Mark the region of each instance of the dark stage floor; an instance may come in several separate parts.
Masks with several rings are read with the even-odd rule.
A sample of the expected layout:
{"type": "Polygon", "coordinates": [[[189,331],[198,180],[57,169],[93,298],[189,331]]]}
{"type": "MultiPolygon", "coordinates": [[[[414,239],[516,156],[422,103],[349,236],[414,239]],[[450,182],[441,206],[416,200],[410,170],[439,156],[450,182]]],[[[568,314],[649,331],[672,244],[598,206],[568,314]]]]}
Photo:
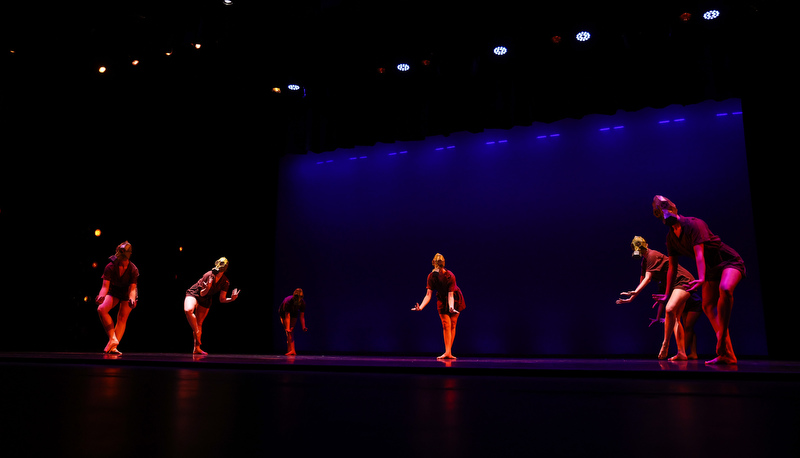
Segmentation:
{"type": "Polygon", "coordinates": [[[6,426],[2,430],[4,456],[241,456],[346,454],[360,456],[598,456],[798,456],[797,433],[800,429],[800,362],[744,360],[734,367],[711,367],[697,361],[677,363],[640,359],[545,359],[465,357],[448,364],[431,357],[218,355],[196,358],[191,355],[127,353],[119,358],[90,353],[0,353],[2,404],[6,426]]]}

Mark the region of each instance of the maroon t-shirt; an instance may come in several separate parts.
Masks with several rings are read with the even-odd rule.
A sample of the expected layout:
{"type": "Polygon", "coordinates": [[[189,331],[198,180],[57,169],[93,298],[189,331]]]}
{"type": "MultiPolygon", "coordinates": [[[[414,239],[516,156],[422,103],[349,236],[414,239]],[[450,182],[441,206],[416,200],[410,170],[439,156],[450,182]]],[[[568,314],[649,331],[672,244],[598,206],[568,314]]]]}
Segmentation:
{"type": "Polygon", "coordinates": [[[206,287],[214,279],[214,273],[210,270],[199,280],[187,290],[186,295],[195,297],[198,302],[198,304],[204,307],[210,307],[212,303],[212,298],[220,293],[220,291],[228,291],[230,282],[224,274],[219,281],[214,281],[209,292],[204,296],[200,296],[200,291],[206,287]]]}
{"type": "Polygon", "coordinates": [[[460,289],[457,285],[455,275],[448,269],[443,272],[431,272],[427,278],[427,289],[435,290],[437,295],[437,307],[440,313],[449,311],[448,295],[449,291],[454,293],[454,308],[460,312],[465,308],[465,301],[460,289]]]}
{"type": "Polygon", "coordinates": [[[137,284],[139,273],[138,269],[133,263],[129,261],[128,266],[120,276],[119,269],[119,260],[114,256],[108,258],[112,261],[105,267],[102,277],[102,279],[110,282],[110,286],[108,295],[123,300],[129,300],[129,289],[131,284],[137,284]]]}
{"type": "Polygon", "coordinates": [[[281,318],[285,318],[286,313],[289,313],[291,317],[297,317],[299,313],[304,313],[306,308],[306,303],[304,299],[300,300],[298,304],[293,301],[294,296],[290,295],[283,300],[279,307],[279,315],[281,318]]]}
{"type": "MultiPolygon", "coordinates": [[[[665,293],[667,276],[669,265],[669,258],[663,254],[653,249],[647,249],[646,256],[642,259],[641,270],[642,278],[646,272],[650,272],[653,280],[657,283],[657,288],[659,293],[665,293]]],[[[695,280],[692,274],[682,266],[678,265],[676,281],[674,288],[683,290],[687,289],[690,282],[695,280]]]]}
{"type": "Polygon", "coordinates": [[[706,269],[705,280],[719,280],[723,269],[731,267],[741,271],[742,275],[746,274],[744,262],[737,252],[722,242],[720,238],[712,233],[705,222],[698,218],[680,216],[681,233],[679,238],[671,228],[667,236],[668,256],[686,256],[695,259],[694,246],[702,244],[704,248],[704,257],[706,269]]]}

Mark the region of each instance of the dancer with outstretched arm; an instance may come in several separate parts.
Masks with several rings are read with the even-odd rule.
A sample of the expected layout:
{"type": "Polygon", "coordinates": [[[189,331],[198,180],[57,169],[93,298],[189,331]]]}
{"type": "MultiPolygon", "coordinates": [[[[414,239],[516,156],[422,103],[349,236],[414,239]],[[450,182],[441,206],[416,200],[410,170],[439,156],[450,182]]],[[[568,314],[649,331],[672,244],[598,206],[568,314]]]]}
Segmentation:
{"type": "Polygon", "coordinates": [[[463,295],[457,284],[455,275],[449,270],[445,268],[445,259],[441,254],[437,253],[432,260],[433,270],[427,277],[427,292],[421,304],[417,303],[412,310],[417,311],[423,310],[432,299],[433,291],[436,291],[437,308],[442,325],[445,350],[446,351],[436,359],[457,359],[452,353],[452,347],[456,333],[457,322],[461,311],[465,310],[465,303],[463,295]]]}

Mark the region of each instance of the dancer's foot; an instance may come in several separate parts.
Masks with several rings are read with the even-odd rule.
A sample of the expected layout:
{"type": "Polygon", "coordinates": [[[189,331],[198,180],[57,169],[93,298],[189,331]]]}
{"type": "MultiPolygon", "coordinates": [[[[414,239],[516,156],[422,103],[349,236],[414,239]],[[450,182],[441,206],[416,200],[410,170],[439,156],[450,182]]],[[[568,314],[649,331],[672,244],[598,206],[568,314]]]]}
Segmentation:
{"type": "Polygon", "coordinates": [[[105,354],[116,356],[120,356],[123,354],[115,347],[112,348],[106,351],[105,350],[105,354]]]}
{"type": "Polygon", "coordinates": [[[698,355],[695,353],[689,353],[691,354],[687,354],[687,359],[690,360],[696,360],[698,359],[698,355]]]}
{"type": "Polygon", "coordinates": [[[663,344],[658,355],[658,359],[663,360],[663,359],[667,359],[668,353],[668,346],[663,346],[663,344]]]}
{"type": "Polygon", "coordinates": [[[445,353],[437,357],[437,359],[450,359],[454,360],[457,359],[456,357],[451,354],[445,353]]]}
{"type": "Polygon", "coordinates": [[[199,346],[195,346],[193,350],[193,354],[198,355],[207,355],[208,353],[202,350],[199,346]]]}
{"type": "Polygon", "coordinates": [[[705,364],[712,365],[733,364],[737,364],[737,360],[735,357],[726,355],[720,355],[713,359],[705,362],[705,364]]]}
{"type": "Polygon", "coordinates": [[[114,351],[119,344],[119,343],[118,339],[116,337],[112,337],[104,348],[103,352],[106,353],[110,353],[113,348],[114,351]]]}
{"type": "Polygon", "coordinates": [[[290,351],[284,354],[287,356],[292,356],[296,355],[296,352],[294,351],[290,351]]]}
{"type": "Polygon", "coordinates": [[[680,353],[679,351],[679,353],[669,358],[669,361],[684,361],[688,360],[688,357],[684,354],[686,353],[680,353]]]}

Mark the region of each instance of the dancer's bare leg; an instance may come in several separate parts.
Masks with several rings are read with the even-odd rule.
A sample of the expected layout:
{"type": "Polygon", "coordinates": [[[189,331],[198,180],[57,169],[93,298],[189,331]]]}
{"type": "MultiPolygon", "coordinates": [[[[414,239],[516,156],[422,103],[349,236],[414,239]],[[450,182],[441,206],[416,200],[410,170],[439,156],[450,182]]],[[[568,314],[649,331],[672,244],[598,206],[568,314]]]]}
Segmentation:
{"type": "Polygon", "coordinates": [[[202,330],[198,323],[196,311],[200,308],[196,299],[191,296],[186,296],[184,302],[184,311],[188,322],[193,332],[193,354],[207,354],[200,349],[202,330]]]}
{"type": "Polygon", "coordinates": [[[118,311],[117,317],[117,321],[115,327],[115,334],[119,344],[125,332],[126,328],[127,320],[132,310],[131,306],[129,301],[121,301],[118,311]]]}
{"type": "Polygon", "coordinates": [[[443,331],[443,338],[445,346],[445,352],[436,359],[458,359],[452,355],[452,347],[455,337],[457,320],[459,315],[440,314],[440,319],[442,323],[443,331]]]}
{"type": "Polygon", "coordinates": [[[106,353],[112,352],[117,353],[118,351],[116,348],[119,343],[115,333],[115,325],[109,313],[119,301],[119,300],[109,295],[106,295],[102,303],[98,306],[97,311],[102,325],[109,339],[103,351],[106,353]]]}
{"type": "Polygon", "coordinates": [[[195,354],[207,355],[207,352],[203,351],[200,347],[201,343],[200,338],[202,334],[203,324],[204,321],[210,312],[210,308],[205,307],[198,305],[195,310],[196,322],[197,328],[195,344],[193,352],[195,354]]]}
{"type": "Polygon", "coordinates": [[[287,340],[287,353],[284,354],[288,356],[296,355],[294,338],[293,331],[294,327],[296,323],[296,317],[292,317],[290,313],[287,313],[285,317],[281,318],[281,322],[284,328],[287,340]]]}
{"type": "Polygon", "coordinates": [[[687,313],[684,308],[684,313],[681,321],[682,323],[684,334],[684,339],[687,358],[690,360],[698,359],[696,347],[696,335],[694,329],[695,324],[701,313],[696,311],[688,312],[687,313]]]}
{"type": "Polygon", "coordinates": [[[691,294],[682,289],[674,289],[666,306],[666,315],[667,317],[665,325],[665,341],[668,347],[668,338],[669,332],[674,332],[677,349],[677,354],[668,359],[672,361],[686,360],[688,359],[685,352],[685,342],[684,329],[680,321],[686,302],[691,294]]]}
{"type": "Polygon", "coordinates": [[[730,317],[734,300],[733,293],[736,287],[742,278],[742,273],[735,269],[724,269],[720,283],[708,282],[704,285],[704,311],[711,321],[713,316],[712,324],[717,335],[717,357],[711,360],[706,362],[706,364],[737,364],[737,359],[733,351],[732,345],[730,337],[729,326],[730,317]],[[714,297],[716,303],[712,305],[709,300],[709,311],[706,311],[706,286],[709,290],[710,288],[717,285],[714,297]]]}

